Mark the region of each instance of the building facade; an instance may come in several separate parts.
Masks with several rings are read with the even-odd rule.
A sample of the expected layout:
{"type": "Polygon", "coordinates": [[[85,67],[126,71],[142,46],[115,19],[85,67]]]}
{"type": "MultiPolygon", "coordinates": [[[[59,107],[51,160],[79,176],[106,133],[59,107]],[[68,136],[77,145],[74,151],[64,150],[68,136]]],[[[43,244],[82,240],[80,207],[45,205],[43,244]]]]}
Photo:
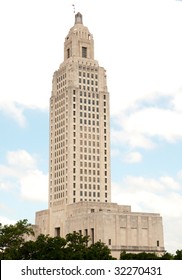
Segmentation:
{"type": "Polygon", "coordinates": [[[57,71],[54,72],[52,83],[52,92],[50,100],[50,136],[49,159],[49,206],[47,210],[40,211],[36,213],[36,224],[39,233],[64,236],[70,232],[76,231],[91,236],[91,243],[100,240],[108,245],[115,256],[123,249],[127,251],[155,251],[162,252],[164,249],[162,219],[159,214],[143,213],[137,213],[131,212],[130,206],[124,206],[111,203],[110,153],[110,130],[109,95],[107,87],[107,79],[105,69],[99,65],[98,61],[94,59],[94,44],[93,37],[88,28],[83,25],[82,16],[79,12],[75,16],[75,23],[64,40],[64,60],[57,71]]]}

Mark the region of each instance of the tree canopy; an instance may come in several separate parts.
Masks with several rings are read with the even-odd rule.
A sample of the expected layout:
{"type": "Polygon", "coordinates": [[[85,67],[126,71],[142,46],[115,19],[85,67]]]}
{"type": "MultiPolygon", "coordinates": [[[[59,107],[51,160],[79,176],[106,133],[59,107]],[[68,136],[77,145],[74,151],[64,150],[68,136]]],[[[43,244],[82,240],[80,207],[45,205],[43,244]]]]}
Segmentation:
{"type": "MultiPolygon", "coordinates": [[[[34,233],[31,224],[28,223],[26,219],[18,221],[15,225],[4,225],[0,224],[0,259],[15,260],[109,260],[116,259],[111,256],[111,252],[107,245],[106,245],[100,241],[90,245],[90,237],[81,235],[81,234],[76,232],[67,234],[65,238],[61,237],[51,237],[47,235],[40,234],[35,241],[30,240],[26,242],[25,235],[33,235],[34,233]]],[[[158,256],[154,253],[148,253],[144,252],[140,253],[131,253],[121,252],[120,256],[120,260],[182,260],[182,250],[177,250],[175,255],[165,252],[162,256],[158,256]]]]}
{"type": "Polygon", "coordinates": [[[4,225],[0,224],[0,256],[8,259],[10,255],[14,255],[14,258],[16,258],[16,253],[17,251],[20,247],[25,242],[24,239],[25,235],[34,235],[33,229],[26,219],[18,221],[15,225],[4,225]]]}
{"type": "Polygon", "coordinates": [[[177,250],[176,253],[176,255],[171,254],[167,252],[166,251],[163,255],[159,256],[155,253],[149,253],[145,252],[137,253],[127,253],[124,251],[121,252],[120,256],[120,260],[169,260],[182,259],[182,250],[177,250]]]}
{"type": "Polygon", "coordinates": [[[51,237],[47,235],[40,234],[35,241],[25,241],[23,237],[24,234],[33,234],[33,230],[27,222],[27,220],[17,222],[15,225],[3,226],[1,224],[0,233],[0,246],[1,250],[0,255],[0,259],[35,260],[98,260],[106,260],[113,259],[109,248],[105,244],[101,242],[97,242],[94,244],[88,245],[90,240],[89,236],[84,236],[76,232],[67,234],[65,238],[59,237],[51,237]]]}

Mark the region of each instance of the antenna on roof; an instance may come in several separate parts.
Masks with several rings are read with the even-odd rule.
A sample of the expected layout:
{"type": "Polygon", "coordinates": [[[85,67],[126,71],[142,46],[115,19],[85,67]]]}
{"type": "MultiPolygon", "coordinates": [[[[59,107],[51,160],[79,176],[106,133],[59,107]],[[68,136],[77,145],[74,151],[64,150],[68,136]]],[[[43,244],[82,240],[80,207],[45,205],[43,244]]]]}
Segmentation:
{"type": "Polygon", "coordinates": [[[75,5],[73,4],[72,3],[73,9],[74,15],[75,13],[75,5]]]}

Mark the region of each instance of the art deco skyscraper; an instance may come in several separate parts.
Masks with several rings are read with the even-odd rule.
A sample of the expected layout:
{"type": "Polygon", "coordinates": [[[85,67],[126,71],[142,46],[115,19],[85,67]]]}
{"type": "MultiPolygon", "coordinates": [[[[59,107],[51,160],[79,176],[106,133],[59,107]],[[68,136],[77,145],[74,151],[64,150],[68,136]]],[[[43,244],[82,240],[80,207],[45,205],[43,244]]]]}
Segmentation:
{"type": "Polygon", "coordinates": [[[94,58],[94,43],[93,38],[87,27],[83,25],[81,13],[75,14],[75,23],[69,32],[65,39],[64,48],[64,60],[57,71],[53,74],[52,88],[52,92],[50,100],[50,129],[49,184],[49,208],[36,213],[36,236],[41,233],[64,237],[69,233],[75,231],[85,235],[89,235],[92,243],[100,240],[109,246],[113,255],[118,258],[122,249],[128,252],[141,252],[143,251],[164,253],[164,245],[162,219],[159,214],[151,213],[144,213],[132,212],[130,206],[126,205],[120,205],[111,202],[110,155],[110,131],[109,94],[107,89],[106,72],[98,63],[94,58]]]}
{"type": "Polygon", "coordinates": [[[93,37],[87,28],[83,25],[81,13],[75,14],[75,23],[69,32],[65,39],[64,48],[64,60],[57,71],[54,73],[52,85],[52,95],[50,101],[50,168],[49,173],[50,177],[49,182],[49,208],[56,207],[62,208],[66,205],[81,201],[111,202],[110,173],[110,153],[109,100],[109,94],[107,90],[106,75],[104,68],[99,66],[98,62],[94,58],[94,44],[93,37]]]}

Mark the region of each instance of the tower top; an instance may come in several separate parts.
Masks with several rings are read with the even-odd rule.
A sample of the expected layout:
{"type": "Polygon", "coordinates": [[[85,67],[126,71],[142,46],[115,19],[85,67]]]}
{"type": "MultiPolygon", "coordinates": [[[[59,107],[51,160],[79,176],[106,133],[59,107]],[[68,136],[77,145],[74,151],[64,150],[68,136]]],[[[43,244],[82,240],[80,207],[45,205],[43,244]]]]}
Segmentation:
{"type": "Polygon", "coordinates": [[[75,16],[75,24],[83,24],[82,19],[82,15],[79,11],[75,16]]]}

